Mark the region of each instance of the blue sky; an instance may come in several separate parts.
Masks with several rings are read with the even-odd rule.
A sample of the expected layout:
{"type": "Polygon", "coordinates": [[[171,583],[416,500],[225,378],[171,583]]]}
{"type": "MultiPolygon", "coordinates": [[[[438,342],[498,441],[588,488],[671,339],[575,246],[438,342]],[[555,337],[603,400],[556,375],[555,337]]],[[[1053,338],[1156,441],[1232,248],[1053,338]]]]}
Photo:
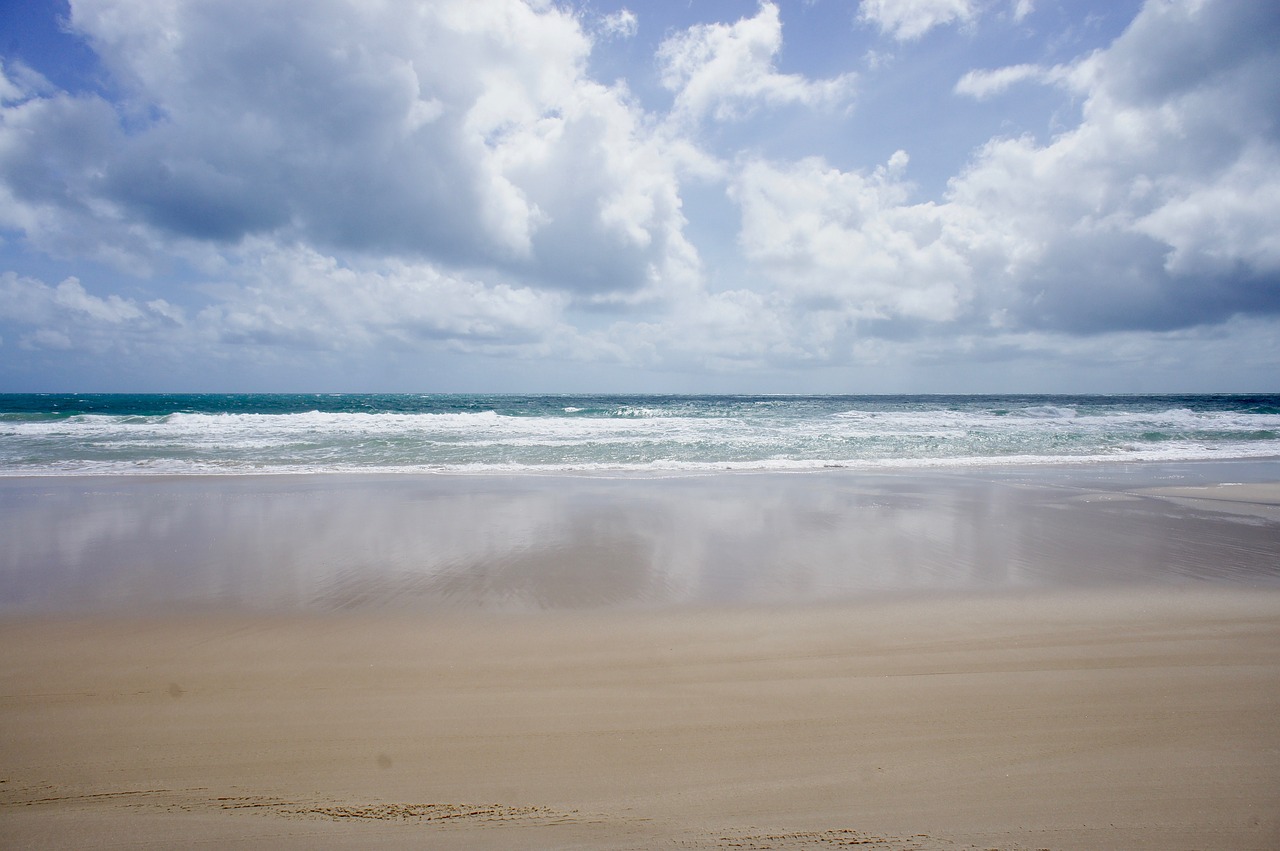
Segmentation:
{"type": "Polygon", "coordinates": [[[1070,2],[1066,0],[907,0],[629,3],[528,0],[80,0],[0,6],[0,391],[1123,392],[1280,390],[1280,5],[1229,0],[1070,2]]]}

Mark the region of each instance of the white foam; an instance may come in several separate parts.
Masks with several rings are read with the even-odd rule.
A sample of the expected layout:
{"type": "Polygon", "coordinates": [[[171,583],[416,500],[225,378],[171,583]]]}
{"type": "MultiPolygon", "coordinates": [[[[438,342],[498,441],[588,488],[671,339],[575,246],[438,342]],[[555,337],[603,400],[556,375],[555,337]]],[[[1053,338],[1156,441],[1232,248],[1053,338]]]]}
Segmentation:
{"type": "Polygon", "coordinates": [[[814,470],[828,468],[943,467],[1127,460],[1177,461],[1210,458],[1250,458],[1280,456],[1280,415],[1187,410],[1092,412],[1064,406],[1030,406],[1011,415],[979,410],[850,410],[829,414],[779,405],[717,409],[717,413],[691,405],[613,408],[594,414],[573,406],[562,409],[571,416],[508,416],[493,410],[445,413],[328,413],[317,411],[290,414],[176,413],[163,416],[78,415],[64,419],[0,420],[0,475],[111,473],[222,474],[317,472],[468,472],[472,473],[611,472],[636,473],[741,470],[814,470]]]}
{"type": "Polygon", "coordinates": [[[1039,419],[1073,419],[1079,416],[1078,411],[1070,407],[1061,407],[1049,405],[1031,406],[1010,412],[1014,415],[1039,419]]]}
{"type": "Polygon", "coordinates": [[[1240,446],[1164,447],[1156,449],[1136,445],[1112,452],[1069,456],[1022,455],[906,458],[787,459],[779,458],[749,460],[699,461],[661,459],[631,463],[589,461],[525,464],[510,462],[433,463],[370,465],[338,462],[275,464],[156,458],[121,461],[75,460],[46,465],[39,468],[0,466],[0,477],[31,476],[124,475],[153,476],[186,475],[415,474],[452,474],[501,475],[603,473],[627,475],[660,473],[707,474],[726,472],[814,472],[833,469],[875,471],[898,469],[958,469],[984,467],[1031,467],[1052,464],[1100,464],[1122,462],[1176,462],[1280,458],[1280,447],[1240,446]]]}

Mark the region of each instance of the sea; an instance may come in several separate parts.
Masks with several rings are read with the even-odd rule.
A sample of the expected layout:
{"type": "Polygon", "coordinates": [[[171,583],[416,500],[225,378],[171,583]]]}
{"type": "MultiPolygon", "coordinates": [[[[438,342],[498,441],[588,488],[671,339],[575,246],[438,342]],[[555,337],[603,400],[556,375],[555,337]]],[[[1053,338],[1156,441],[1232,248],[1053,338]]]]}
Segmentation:
{"type": "Polygon", "coordinates": [[[944,468],[1134,461],[1172,462],[1280,457],[1280,394],[1178,395],[781,395],[179,394],[0,394],[0,476],[117,475],[224,475],[350,473],[553,474],[557,473],[659,475],[727,471],[802,471],[828,469],[944,468]]]}

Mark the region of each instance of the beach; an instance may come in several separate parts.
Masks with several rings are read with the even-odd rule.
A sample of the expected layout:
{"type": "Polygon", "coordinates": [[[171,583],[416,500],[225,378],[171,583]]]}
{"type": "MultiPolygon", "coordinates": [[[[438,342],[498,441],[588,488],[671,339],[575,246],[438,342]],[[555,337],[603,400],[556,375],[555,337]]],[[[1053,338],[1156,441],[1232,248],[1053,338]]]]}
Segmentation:
{"type": "Polygon", "coordinates": [[[1076,851],[1280,851],[1280,0],[759,0],[628,3],[623,0],[0,0],[0,849],[263,849],[1076,851]]]}
{"type": "Polygon", "coordinates": [[[1151,465],[870,475],[856,472],[688,477],[41,477],[1,479],[5,616],[0,622],[0,833],[7,847],[352,847],[547,848],[1266,849],[1280,846],[1280,491],[1273,463],[1151,465]]]}

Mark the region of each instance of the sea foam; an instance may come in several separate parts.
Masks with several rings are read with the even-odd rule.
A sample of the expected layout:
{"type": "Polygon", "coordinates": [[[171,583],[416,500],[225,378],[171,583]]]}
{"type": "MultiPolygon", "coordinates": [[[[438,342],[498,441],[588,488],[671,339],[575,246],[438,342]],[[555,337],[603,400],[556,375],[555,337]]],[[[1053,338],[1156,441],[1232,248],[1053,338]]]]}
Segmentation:
{"type": "Polygon", "coordinates": [[[603,472],[641,473],[908,467],[954,467],[1124,460],[1170,461],[1280,456],[1280,399],[1273,397],[569,397],[238,396],[218,397],[0,397],[0,475],[171,473],[426,472],[472,473],[603,472]]]}

